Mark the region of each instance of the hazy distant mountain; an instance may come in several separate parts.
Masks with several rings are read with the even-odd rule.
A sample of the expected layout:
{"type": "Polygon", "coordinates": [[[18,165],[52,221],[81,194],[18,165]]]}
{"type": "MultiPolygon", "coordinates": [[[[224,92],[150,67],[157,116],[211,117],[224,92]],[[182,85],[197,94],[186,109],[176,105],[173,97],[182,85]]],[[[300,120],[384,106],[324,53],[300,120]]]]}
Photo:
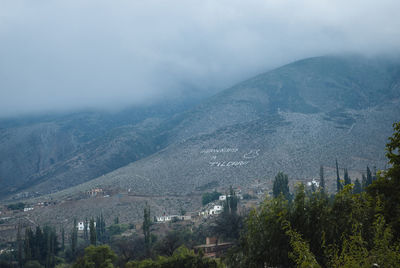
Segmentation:
{"type": "Polygon", "coordinates": [[[386,160],[384,154],[387,137],[391,135],[393,122],[400,120],[400,65],[393,61],[352,57],[317,57],[296,62],[247,80],[207,100],[194,109],[180,115],[175,127],[171,129],[168,135],[174,141],[166,149],[81,186],[81,188],[103,185],[112,188],[130,189],[139,193],[188,193],[196,189],[204,189],[218,185],[244,185],[256,179],[272,178],[279,171],[285,171],[294,179],[308,179],[318,177],[319,166],[324,164],[328,177],[334,174],[333,166],[336,158],[341,166],[350,169],[350,176],[358,176],[367,166],[381,168],[385,167],[386,160]]]}
{"type": "Polygon", "coordinates": [[[106,188],[130,189],[137,193],[181,194],[218,185],[245,185],[255,179],[271,178],[279,171],[286,171],[292,178],[301,179],[316,177],[321,164],[326,166],[328,176],[333,171],[329,169],[337,158],[342,167],[347,167],[353,177],[368,165],[383,168],[385,164],[384,147],[393,122],[400,120],[400,63],[389,60],[331,56],[305,59],[254,77],[220,93],[187,112],[171,114],[129,124],[123,122],[114,125],[103,119],[96,119],[94,124],[99,130],[89,124],[95,119],[69,120],[69,124],[49,122],[35,124],[29,127],[7,127],[0,131],[1,172],[2,186],[6,181],[8,189],[17,186],[9,181],[23,177],[19,190],[44,192],[63,188],[91,179],[94,175],[101,176],[70,190],[74,191],[89,188],[95,185],[102,185],[106,188]],[[100,137],[81,142],[92,129],[100,137]],[[85,132],[75,124],[91,129],[85,132]]]}
{"type": "Polygon", "coordinates": [[[171,103],[167,102],[127,109],[119,112],[78,112],[73,114],[37,116],[7,119],[0,120],[0,196],[17,193],[44,183],[48,187],[37,187],[37,194],[30,191],[28,195],[47,193],[73,186],[102,175],[157,151],[165,145],[165,141],[162,137],[162,129],[160,123],[178,112],[184,111],[199,100],[190,98],[177,100],[171,103]]]}

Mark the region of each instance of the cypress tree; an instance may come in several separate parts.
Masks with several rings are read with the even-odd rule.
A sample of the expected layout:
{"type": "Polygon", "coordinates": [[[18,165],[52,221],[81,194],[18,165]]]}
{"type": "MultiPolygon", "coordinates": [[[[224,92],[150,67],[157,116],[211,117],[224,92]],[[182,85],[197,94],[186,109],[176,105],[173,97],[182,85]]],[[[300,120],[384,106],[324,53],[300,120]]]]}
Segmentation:
{"type": "Polygon", "coordinates": [[[31,260],[32,258],[32,245],[34,241],[33,240],[33,233],[31,229],[30,228],[26,228],[25,231],[24,248],[24,260],[25,262],[31,260]]]}
{"type": "Polygon", "coordinates": [[[151,244],[150,227],[151,223],[150,216],[150,207],[146,204],[145,209],[144,207],[144,212],[143,229],[143,234],[144,232],[146,250],[149,250],[151,244]]]}
{"type": "Polygon", "coordinates": [[[342,190],[343,187],[341,182],[340,180],[339,171],[337,159],[336,160],[336,166],[337,182],[337,191],[338,193],[341,189],[342,190]]]}
{"type": "Polygon", "coordinates": [[[362,174],[362,183],[361,181],[362,190],[364,190],[366,188],[367,184],[367,180],[364,174],[362,174]]]}
{"type": "Polygon", "coordinates": [[[22,267],[23,265],[23,242],[21,236],[21,223],[18,224],[17,234],[17,238],[18,250],[17,254],[18,262],[18,267],[22,267]]]}
{"type": "Polygon", "coordinates": [[[65,247],[65,233],[63,225],[61,228],[61,237],[62,241],[61,250],[64,251],[65,247]]]}
{"type": "Polygon", "coordinates": [[[77,222],[75,217],[73,223],[73,228],[71,234],[71,251],[74,257],[76,255],[77,247],[78,233],[77,226],[77,222]]]}
{"type": "Polygon", "coordinates": [[[370,169],[368,165],[367,167],[367,185],[368,187],[371,183],[372,184],[373,179],[372,178],[372,174],[370,169]]]}
{"type": "Polygon", "coordinates": [[[325,185],[324,172],[323,165],[321,165],[320,168],[320,187],[322,192],[325,192],[325,185]]]}
{"type": "Polygon", "coordinates": [[[36,227],[35,238],[35,245],[33,251],[33,259],[35,259],[39,261],[40,262],[43,258],[44,252],[45,254],[44,239],[44,235],[39,225],[36,227]]]}
{"type": "Polygon", "coordinates": [[[345,169],[344,170],[344,184],[347,185],[351,184],[351,179],[349,177],[347,168],[345,169]]]}
{"type": "Polygon", "coordinates": [[[275,177],[273,184],[273,195],[275,198],[279,196],[282,193],[285,197],[288,200],[292,199],[291,198],[289,190],[288,181],[288,176],[285,174],[281,172],[278,172],[278,173],[275,177]]]}
{"type": "Polygon", "coordinates": [[[94,220],[95,219],[91,218],[89,226],[90,236],[90,241],[91,245],[97,246],[96,245],[97,239],[96,234],[96,230],[94,222],[94,220]]]}
{"type": "Polygon", "coordinates": [[[83,237],[85,241],[88,241],[88,229],[89,227],[87,218],[85,218],[84,225],[84,230],[83,237]]]}
{"type": "Polygon", "coordinates": [[[355,180],[353,192],[354,194],[358,194],[362,192],[362,186],[358,178],[355,180]]]}

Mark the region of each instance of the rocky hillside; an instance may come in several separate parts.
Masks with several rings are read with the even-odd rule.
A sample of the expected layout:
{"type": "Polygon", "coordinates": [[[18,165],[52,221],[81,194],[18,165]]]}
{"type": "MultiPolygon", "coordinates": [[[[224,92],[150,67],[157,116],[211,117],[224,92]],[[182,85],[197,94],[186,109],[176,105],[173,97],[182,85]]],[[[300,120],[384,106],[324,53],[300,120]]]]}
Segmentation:
{"type": "MultiPolygon", "coordinates": [[[[278,171],[286,171],[292,179],[307,180],[318,177],[319,165],[325,166],[327,177],[335,177],[334,164],[337,158],[342,168],[348,168],[352,178],[360,177],[366,166],[384,168],[386,163],[384,152],[385,144],[392,131],[392,123],[400,119],[400,64],[391,61],[353,57],[319,57],[304,60],[293,63],[243,82],[214,96],[193,109],[177,116],[172,120],[166,136],[169,140],[169,145],[161,151],[72,189],[68,192],[74,192],[100,185],[105,188],[120,190],[130,189],[136,194],[187,194],[199,189],[213,188],[218,185],[244,186],[257,179],[272,179],[278,171]]],[[[328,187],[334,188],[333,179],[328,187]]]]}
{"type": "Polygon", "coordinates": [[[76,185],[97,177],[151,154],[166,146],[160,123],[177,113],[187,109],[195,100],[182,100],[172,103],[165,103],[149,106],[137,107],[114,113],[102,112],[81,112],[63,115],[53,115],[6,119],[0,120],[0,197],[18,194],[17,196],[33,196],[56,191],[76,185]],[[26,190],[32,187],[44,184],[48,186],[38,188],[34,191],[26,190]]]}
{"type": "Polygon", "coordinates": [[[119,190],[130,189],[137,194],[186,194],[199,189],[213,188],[217,185],[245,185],[256,179],[271,179],[279,171],[284,170],[294,179],[304,180],[317,176],[320,165],[324,165],[328,176],[333,175],[333,165],[336,157],[342,167],[347,167],[354,179],[367,165],[385,168],[384,147],[393,122],[400,120],[400,63],[382,59],[368,59],[351,56],[335,57],[331,56],[305,59],[257,76],[219,93],[186,112],[172,113],[162,111],[156,116],[144,116],[132,123],[124,120],[97,118],[94,124],[90,124],[94,119],[41,122],[32,125],[5,127],[0,131],[1,172],[3,194],[11,188],[14,192],[43,193],[58,190],[86,182],[66,191],[77,192],[97,186],[119,190]]]}

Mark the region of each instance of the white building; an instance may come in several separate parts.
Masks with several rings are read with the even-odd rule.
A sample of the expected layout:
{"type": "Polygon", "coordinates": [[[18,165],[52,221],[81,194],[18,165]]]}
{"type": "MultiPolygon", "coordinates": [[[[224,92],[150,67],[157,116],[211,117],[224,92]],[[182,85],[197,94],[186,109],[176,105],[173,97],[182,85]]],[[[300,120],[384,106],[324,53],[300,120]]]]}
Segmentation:
{"type": "MultiPolygon", "coordinates": [[[[83,221],[82,222],[78,222],[78,223],[77,227],[78,231],[84,231],[84,225],[85,225],[83,221]]],[[[90,224],[88,221],[87,226],[87,231],[90,231],[90,224]]],[[[96,222],[94,222],[94,226],[96,227],[96,222]]]]}
{"type": "Polygon", "coordinates": [[[310,186],[314,185],[314,186],[318,188],[319,186],[319,182],[314,179],[310,182],[307,182],[307,185],[310,186]]]}
{"type": "Polygon", "coordinates": [[[209,210],[209,215],[216,215],[221,213],[223,208],[221,205],[214,205],[214,207],[213,208],[209,210]]]}
{"type": "Polygon", "coordinates": [[[26,207],[28,208],[24,208],[24,212],[30,211],[34,209],[33,207],[26,207]]]}
{"type": "Polygon", "coordinates": [[[174,219],[179,220],[190,220],[191,218],[190,214],[189,216],[177,215],[163,215],[165,216],[160,216],[156,217],[156,221],[159,222],[168,222],[174,219]]]}

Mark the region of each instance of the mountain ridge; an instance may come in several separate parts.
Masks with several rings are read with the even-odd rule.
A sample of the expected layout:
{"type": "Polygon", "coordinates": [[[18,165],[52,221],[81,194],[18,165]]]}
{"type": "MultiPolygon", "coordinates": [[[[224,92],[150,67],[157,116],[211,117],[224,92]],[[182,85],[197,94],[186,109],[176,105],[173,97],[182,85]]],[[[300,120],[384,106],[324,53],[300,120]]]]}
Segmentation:
{"type": "MultiPolygon", "coordinates": [[[[342,160],[350,170],[360,170],[367,165],[383,168],[385,162],[383,152],[385,141],[390,134],[392,123],[400,118],[399,102],[400,98],[400,66],[398,62],[357,57],[327,56],[301,60],[253,77],[219,93],[186,111],[176,113],[165,120],[158,121],[154,126],[155,132],[150,131],[142,134],[144,138],[152,137],[164,145],[156,148],[151,140],[148,145],[152,150],[148,154],[110,172],[105,172],[96,179],[77,186],[73,189],[92,187],[96,185],[108,185],[112,188],[131,189],[138,193],[156,192],[161,193],[187,194],[216,180],[221,184],[246,185],[252,180],[267,177],[271,178],[275,172],[287,169],[290,176],[295,179],[302,180],[312,177],[318,169],[320,164],[327,165],[343,155],[350,154],[342,160]],[[207,149],[235,148],[236,153],[200,153],[207,149]],[[258,155],[249,161],[243,156],[256,150],[258,155]],[[306,152],[306,147],[315,148],[315,152],[306,152]],[[364,161],[353,159],[370,159],[364,161]],[[374,151],[382,152],[374,155],[374,151]]],[[[42,188],[57,190],[49,184],[57,183],[57,178],[50,179],[31,187],[29,191],[38,191],[42,188]]],[[[118,139],[120,129],[115,128],[118,139]]],[[[355,171],[352,176],[360,176],[355,171]]],[[[137,126],[131,126],[134,131],[137,126]]],[[[127,140],[133,137],[128,135],[127,140]]]]}

